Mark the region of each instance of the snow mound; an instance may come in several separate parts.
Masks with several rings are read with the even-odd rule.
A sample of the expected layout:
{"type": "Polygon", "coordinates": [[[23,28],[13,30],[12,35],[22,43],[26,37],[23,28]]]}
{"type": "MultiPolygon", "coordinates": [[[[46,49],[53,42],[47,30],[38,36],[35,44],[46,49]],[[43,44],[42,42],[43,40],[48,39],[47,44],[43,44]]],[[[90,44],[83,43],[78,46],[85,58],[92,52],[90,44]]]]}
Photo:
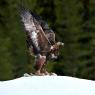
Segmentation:
{"type": "Polygon", "coordinates": [[[28,77],[23,77],[16,79],[13,80],[0,82],[0,95],[95,95],[95,83],[94,81],[81,79],[69,77],[63,76],[32,76],[28,77]]]}

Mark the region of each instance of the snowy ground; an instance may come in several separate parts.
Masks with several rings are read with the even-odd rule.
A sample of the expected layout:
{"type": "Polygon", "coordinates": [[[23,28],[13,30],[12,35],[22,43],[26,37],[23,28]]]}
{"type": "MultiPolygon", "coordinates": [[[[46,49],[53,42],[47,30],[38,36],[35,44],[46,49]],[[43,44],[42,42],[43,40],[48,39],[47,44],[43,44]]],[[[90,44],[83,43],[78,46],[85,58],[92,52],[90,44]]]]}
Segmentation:
{"type": "Polygon", "coordinates": [[[79,79],[70,77],[62,76],[33,76],[29,77],[23,77],[16,79],[13,80],[0,82],[0,95],[95,95],[95,83],[94,81],[79,79]]]}

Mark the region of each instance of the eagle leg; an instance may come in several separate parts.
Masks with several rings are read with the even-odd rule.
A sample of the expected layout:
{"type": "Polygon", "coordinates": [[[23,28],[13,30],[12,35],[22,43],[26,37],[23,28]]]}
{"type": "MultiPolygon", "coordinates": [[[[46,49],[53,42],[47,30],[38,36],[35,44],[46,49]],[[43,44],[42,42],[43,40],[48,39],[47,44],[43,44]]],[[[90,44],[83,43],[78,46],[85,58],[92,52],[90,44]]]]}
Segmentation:
{"type": "Polygon", "coordinates": [[[45,75],[43,71],[42,73],[42,70],[45,64],[46,60],[46,56],[39,55],[36,57],[35,70],[36,70],[35,74],[38,75],[45,75]]]}
{"type": "Polygon", "coordinates": [[[49,75],[49,73],[46,69],[47,60],[46,62],[45,60],[45,63],[43,65],[41,69],[41,73],[44,73],[45,75],[49,75]]]}

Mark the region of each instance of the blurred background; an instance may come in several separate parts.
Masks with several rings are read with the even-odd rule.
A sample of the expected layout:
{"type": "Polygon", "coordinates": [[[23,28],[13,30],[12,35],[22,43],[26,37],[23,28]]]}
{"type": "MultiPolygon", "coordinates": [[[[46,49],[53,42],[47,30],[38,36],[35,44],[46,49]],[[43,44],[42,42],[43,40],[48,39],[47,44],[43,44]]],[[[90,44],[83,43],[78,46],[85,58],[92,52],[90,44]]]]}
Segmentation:
{"type": "Polygon", "coordinates": [[[55,31],[56,35],[56,39],[65,43],[65,44],[64,48],[61,48],[60,53],[60,59],[56,61],[50,61],[48,65],[47,64],[48,71],[54,72],[58,74],[59,75],[66,76],[70,76],[87,79],[95,80],[95,1],[93,0],[0,0],[0,80],[6,80],[20,77],[21,76],[25,73],[30,73],[34,71],[33,67],[34,59],[28,53],[28,51],[26,43],[26,38],[24,30],[21,23],[20,18],[18,11],[18,7],[20,3],[21,4],[36,13],[40,15],[43,19],[47,21],[50,27],[55,31]]]}

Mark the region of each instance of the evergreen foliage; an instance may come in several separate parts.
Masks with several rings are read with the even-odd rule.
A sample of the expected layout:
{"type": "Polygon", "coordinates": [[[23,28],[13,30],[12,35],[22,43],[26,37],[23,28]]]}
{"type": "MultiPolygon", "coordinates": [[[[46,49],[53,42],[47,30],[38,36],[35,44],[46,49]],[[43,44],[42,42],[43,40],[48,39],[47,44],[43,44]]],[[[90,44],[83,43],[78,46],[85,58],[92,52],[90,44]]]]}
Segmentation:
{"type": "Polygon", "coordinates": [[[5,80],[15,78],[23,75],[23,73],[27,72],[29,73],[34,71],[33,66],[34,58],[31,57],[28,52],[26,42],[26,38],[24,30],[22,24],[21,24],[19,15],[18,10],[19,5],[22,5],[26,7],[40,15],[45,20],[49,23],[50,27],[55,31],[56,35],[56,40],[59,40],[65,43],[65,44],[64,48],[61,48],[60,53],[59,60],[54,61],[56,62],[50,61],[48,65],[48,67],[47,65],[49,71],[51,71],[55,72],[60,75],[66,75],[83,78],[90,79],[95,79],[95,31],[95,1],[93,0],[19,0],[0,0],[0,55],[0,80],[5,80]]]}

